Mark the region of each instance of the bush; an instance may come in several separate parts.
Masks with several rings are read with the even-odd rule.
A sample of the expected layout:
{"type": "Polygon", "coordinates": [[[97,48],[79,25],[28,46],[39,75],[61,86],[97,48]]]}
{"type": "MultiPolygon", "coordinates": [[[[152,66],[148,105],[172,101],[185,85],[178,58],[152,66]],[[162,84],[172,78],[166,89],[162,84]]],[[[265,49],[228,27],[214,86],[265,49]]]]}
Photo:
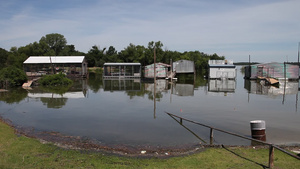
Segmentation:
{"type": "Polygon", "coordinates": [[[65,85],[69,85],[73,83],[73,81],[67,78],[64,74],[60,73],[58,74],[51,75],[47,75],[43,76],[38,82],[40,82],[38,83],[44,86],[54,86],[65,85]]]}
{"type": "Polygon", "coordinates": [[[25,82],[27,81],[27,77],[24,71],[20,69],[13,66],[8,67],[4,68],[0,71],[0,87],[5,87],[20,86],[25,82]]]}

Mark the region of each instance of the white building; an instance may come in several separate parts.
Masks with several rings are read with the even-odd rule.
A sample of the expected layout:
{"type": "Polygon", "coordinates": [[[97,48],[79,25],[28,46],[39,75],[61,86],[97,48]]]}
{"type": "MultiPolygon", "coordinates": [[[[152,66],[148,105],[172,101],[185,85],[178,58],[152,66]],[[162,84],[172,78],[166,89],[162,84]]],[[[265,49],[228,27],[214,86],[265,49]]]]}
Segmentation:
{"type": "Polygon", "coordinates": [[[51,74],[61,72],[69,76],[75,76],[86,77],[88,73],[87,68],[87,62],[85,58],[85,56],[29,56],[23,63],[24,69],[28,77],[29,76],[39,76],[47,74],[51,74]]]}
{"type": "Polygon", "coordinates": [[[209,69],[208,78],[211,79],[236,79],[237,71],[236,67],[237,66],[233,65],[233,61],[223,60],[209,60],[208,65],[209,63],[209,69]]]}

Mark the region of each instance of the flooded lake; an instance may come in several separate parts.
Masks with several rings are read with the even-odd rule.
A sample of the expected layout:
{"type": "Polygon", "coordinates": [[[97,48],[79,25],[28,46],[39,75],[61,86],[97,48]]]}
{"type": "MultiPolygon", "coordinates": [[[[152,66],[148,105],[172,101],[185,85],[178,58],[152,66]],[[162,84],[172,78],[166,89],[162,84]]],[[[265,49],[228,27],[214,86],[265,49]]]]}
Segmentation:
{"type": "MultiPolygon", "coordinates": [[[[177,83],[170,83],[165,80],[158,80],[155,89],[153,83],[146,83],[138,79],[130,80],[103,80],[101,76],[90,74],[89,79],[76,81],[72,87],[59,90],[39,87],[34,87],[28,91],[20,88],[0,93],[0,116],[20,128],[29,129],[36,133],[41,132],[57,132],[66,136],[73,136],[88,139],[103,145],[146,146],[166,147],[191,145],[209,143],[209,129],[185,122],[184,127],[164,112],[168,112],[208,125],[245,136],[251,136],[250,121],[255,120],[265,120],[266,126],[267,142],[278,144],[300,144],[300,113],[298,107],[298,82],[281,82],[279,88],[261,85],[255,81],[245,81],[239,66],[237,80],[207,80],[200,76],[196,76],[195,81],[193,76],[179,76],[177,83]]],[[[217,132],[214,132],[214,144],[239,145],[248,145],[252,143],[242,139],[217,132]]]]}

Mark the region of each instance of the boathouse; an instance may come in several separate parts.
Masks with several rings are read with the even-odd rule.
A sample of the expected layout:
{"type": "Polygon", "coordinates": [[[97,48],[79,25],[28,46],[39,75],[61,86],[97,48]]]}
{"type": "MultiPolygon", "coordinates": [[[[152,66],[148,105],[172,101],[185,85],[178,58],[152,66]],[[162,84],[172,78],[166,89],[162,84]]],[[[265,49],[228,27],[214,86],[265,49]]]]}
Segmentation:
{"type": "Polygon", "coordinates": [[[176,72],[176,74],[185,73],[195,73],[195,66],[194,61],[186,60],[178,60],[180,61],[173,62],[173,72],[176,72]]]}
{"type": "MultiPolygon", "coordinates": [[[[168,69],[172,66],[167,64],[161,63],[157,63],[155,64],[156,70],[155,68],[156,72],[156,77],[159,78],[166,78],[168,75],[168,69]]],[[[145,66],[145,70],[144,74],[145,78],[154,78],[154,64],[149,65],[145,66]]]]}
{"type": "Polygon", "coordinates": [[[103,69],[104,69],[103,77],[106,78],[140,78],[141,76],[141,64],[139,63],[104,63],[103,69]]]}
{"type": "Polygon", "coordinates": [[[295,80],[299,79],[299,66],[297,65],[290,64],[284,63],[280,63],[275,62],[271,63],[267,63],[251,65],[246,67],[245,70],[245,78],[248,79],[257,79],[258,77],[273,78],[280,80],[281,79],[295,79],[295,80]]]}
{"type": "Polygon", "coordinates": [[[237,71],[236,66],[234,65],[232,60],[209,60],[208,63],[209,67],[208,78],[211,79],[236,79],[237,71]]]}
{"type": "Polygon", "coordinates": [[[61,72],[67,75],[68,76],[75,76],[86,77],[88,73],[87,68],[87,62],[85,58],[85,56],[30,56],[23,62],[23,66],[24,70],[25,71],[27,76],[41,76],[47,74],[52,74],[61,72]]]}

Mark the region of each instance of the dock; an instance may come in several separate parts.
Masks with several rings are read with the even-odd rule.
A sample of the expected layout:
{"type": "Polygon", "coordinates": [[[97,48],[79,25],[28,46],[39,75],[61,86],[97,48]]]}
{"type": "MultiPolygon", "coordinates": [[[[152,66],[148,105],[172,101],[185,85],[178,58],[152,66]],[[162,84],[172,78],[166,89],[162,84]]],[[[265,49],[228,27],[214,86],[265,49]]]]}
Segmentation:
{"type": "Polygon", "coordinates": [[[265,80],[267,82],[271,85],[275,85],[279,84],[279,81],[278,80],[274,78],[264,77],[258,76],[257,79],[261,80],[265,80]]]}
{"type": "Polygon", "coordinates": [[[26,82],[22,85],[23,88],[27,88],[31,86],[33,82],[34,82],[40,79],[40,77],[33,79],[26,82]]]}
{"type": "Polygon", "coordinates": [[[174,79],[174,78],[176,74],[176,72],[174,71],[169,71],[167,76],[166,79],[174,79]]]}
{"type": "Polygon", "coordinates": [[[9,90],[1,89],[0,88],[0,92],[7,92],[9,90]]]}

